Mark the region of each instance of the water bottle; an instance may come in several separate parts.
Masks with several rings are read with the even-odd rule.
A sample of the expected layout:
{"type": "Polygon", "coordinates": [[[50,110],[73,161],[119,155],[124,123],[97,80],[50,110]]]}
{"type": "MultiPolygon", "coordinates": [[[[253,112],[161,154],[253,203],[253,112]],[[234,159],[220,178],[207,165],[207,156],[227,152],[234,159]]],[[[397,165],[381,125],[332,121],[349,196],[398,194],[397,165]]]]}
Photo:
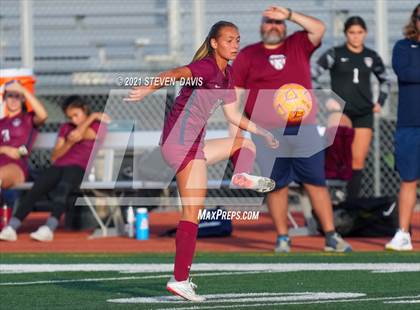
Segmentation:
{"type": "Polygon", "coordinates": [[[5,203],[2,207],[2,214],[1,218],[0,229],[2,229],[7,226],[9,219],[9,209],[5,203]]]}
{"type": "Polygon", "coordinates": [[[132,206],[130,206],[127,210],[127,225],[126,230],[127,228],[127,234],[129,238],[134,238],[134,231],[135,219],[134,210],[132,206]]]}
{"type": "Polygon", "coordinates": [[[136,239],[139,240],[148,240],[149,238],[149,230],[148,213],[147,208],[138,208],[136,214],[136,239]]]}
{"type": "Polygon", "coordinates": [[[88,177],[89,182],[94,182],[96,179],[96,175],[95,168],[94,165],[91,169],[90,173],[88,177]]]}

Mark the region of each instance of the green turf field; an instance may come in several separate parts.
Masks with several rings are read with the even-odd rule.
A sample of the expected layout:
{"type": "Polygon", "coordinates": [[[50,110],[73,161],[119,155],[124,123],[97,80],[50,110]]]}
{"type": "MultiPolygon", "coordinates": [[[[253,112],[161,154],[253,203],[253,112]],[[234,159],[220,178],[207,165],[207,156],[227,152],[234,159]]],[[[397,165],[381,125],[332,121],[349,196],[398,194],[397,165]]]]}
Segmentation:
{"type": "Polygon", "coordinates": [[[194,282],[199,286],[198,293],[208,296],[208,301],[201,304],[182,301],[166,292],[165,285],[172,268],[172,255],[82,254],[0,254],[0,309],[178,309],[397,309],[420,309],[420,253],[379,253],[329,254],[309,254],[297,253],[285,255],[263,254],[223,254],[201,253],[196,257],[192,273],[194,282]]]}

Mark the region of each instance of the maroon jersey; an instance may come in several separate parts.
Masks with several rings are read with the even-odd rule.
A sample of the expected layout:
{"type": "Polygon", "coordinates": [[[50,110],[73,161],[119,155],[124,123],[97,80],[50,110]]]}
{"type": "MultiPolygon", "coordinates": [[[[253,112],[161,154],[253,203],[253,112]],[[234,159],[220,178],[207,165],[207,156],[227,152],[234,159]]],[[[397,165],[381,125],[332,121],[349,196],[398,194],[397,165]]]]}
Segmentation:
{"type": "MultiPolygon", "coordinates": [[[[103,141],[106,130],[106,126],[104,125],[100,126],[101,122],[95,121],[89,127],[94,130],[97,135],[97,139],[89,140],[84,139],[75,144],[62,156],[57,159],[53,164],[55,166],[68,166],[75,165],[80,167],[85,170],[86,170],[92,151],[95,145],[95,141],[98,140],[100,144],[103,141]],[[100,133],[98,132],[101,126],[100,133]]],[[[58,137],[66,139],[69,134],[72,130],[76,129],[75,125],[71,123],[66,123],[61,126],[59,130],[58,137]]]]}
{"type": "MultiPolygon", "coordinates": [[[[273,100],[275,96],[275,92],[284,84],[293,83],[299,84],[309,90],[312,88],[310,68],[310,57],[316,48],[309,39],[307,31],[298,31],[286,38],[283,44],[279,47],[275,49],[266,49],[261,41],[257,43],[246,47],[240,51],[233,64],[233,70],[235,86],[249,90],[245,108],[245,112],[250,119],[267,128],[277,128],[284,125],[284,121],[275,111],[273,107],[273,100]]],[[[305,120],[313,118],[316,113],[315,102],[313,102],[314,106],[311,113],[305,120]]]]}
{"type": "MultiPolygon", "coordinates": [[[[38,131],[34,126],[33,120],[34,116],[34,113],[21,113],[13,117],[5,117],[0,120],[0,146],[8,146],[18,148],[23,145],[27,148],[28,152],[30,153],[38,131]]],[[[0,154],[0,167],[9,164],[15,164],[19,166],[27,178],[28,172],[28,163],[27,163],[29,154],[18,159],[13,159],[4,154],[0,154]]]]}
{"type": "Polygon", "coordinates": [[[165,122],[161,141],[164,144],[179,144],[187,146],[191,146],[195,143],[202,143],[205,135],[205,125],[212,114],[218,106],[234,102],[236,98],[234,88],[232,77],[231,66],[227,66],[225,72],[221,72],[213,56],[208,56],[200,60],[192,63],[187,66],[191,71],[194,78],[203,80],[201,86],[183,86],[165,122]]]}

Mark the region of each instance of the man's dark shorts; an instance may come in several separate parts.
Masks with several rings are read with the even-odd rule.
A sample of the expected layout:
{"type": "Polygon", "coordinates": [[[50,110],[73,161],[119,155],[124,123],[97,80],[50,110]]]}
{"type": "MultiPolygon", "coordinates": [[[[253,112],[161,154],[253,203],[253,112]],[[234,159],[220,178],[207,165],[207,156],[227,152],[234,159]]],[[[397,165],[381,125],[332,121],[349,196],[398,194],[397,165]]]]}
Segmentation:
{"type": "MultiPolygon", "coordinates": [[[[271,149],[267,147],[264,139],[259,136],[252,135],[252,139],[256,145],[257,149],[257,162],[261,171],[261,175],[272,178],[276,183],[276,189],[282,188],[294,181],[300,183],[304,183],[321,186],[325,186],[325,140],[319,135],[316,125],[300,126],[298,135],[284,135],[285,129],[280,129],[270,130],[279,141],[280,145],[278,149],[271,149]]],[[[288,131],[293,133],[293,130],[288,131]]]]}

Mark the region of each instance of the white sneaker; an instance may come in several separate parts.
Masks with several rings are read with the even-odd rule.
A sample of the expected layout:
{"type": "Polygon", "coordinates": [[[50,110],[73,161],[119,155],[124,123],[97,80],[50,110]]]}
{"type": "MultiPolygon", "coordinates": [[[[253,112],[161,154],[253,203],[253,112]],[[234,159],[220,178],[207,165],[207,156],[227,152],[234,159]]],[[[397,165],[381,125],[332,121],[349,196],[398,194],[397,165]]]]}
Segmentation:
{"type": "Polygon", "coordinates": [[[400,230],[398,230],[390,242],[389,242],[385,245],[385,249],[389,250],[398,251],[409,251],[413,250],[413,249],[409,232],[404,232],[400,230]]]}
{"type": "Polygon", "coordinates": [[[30,237],[38,241],[45,242],[52,241],[53,239],[53,233],[51,229],[47,226],[44,225],[40,227],[39,226],[38,230],[30,234],[30,237]]]}
{"type": "Polygon", "coordinates": [[[172,276],[167,283],[167,290],[172,293],[172,294],[177,295],[187,300],[196,302],[200,302],[205,301],[205,298],[196,294],[194,290],[198,287],[189,279],[188,279],[184,281],[176,281],[174,277],[172,276]]]}
{"type": "Polygon", "coordinates": [[[262,193],[269,192],[273,190],[275,186],[275,181],[271,179],[266,177],[256,176],[245,173],[234,174],[231,181],[231,185],[234,187],[238,187],[246,189],[251,189],[262,193]]]}
{"type": "Polygon", "coordinates": [[[10,226],[5,226],[0,233],[0,240],[9,241],[16,241],[17,239],[17,234],[15,230],[10,226]]]}

